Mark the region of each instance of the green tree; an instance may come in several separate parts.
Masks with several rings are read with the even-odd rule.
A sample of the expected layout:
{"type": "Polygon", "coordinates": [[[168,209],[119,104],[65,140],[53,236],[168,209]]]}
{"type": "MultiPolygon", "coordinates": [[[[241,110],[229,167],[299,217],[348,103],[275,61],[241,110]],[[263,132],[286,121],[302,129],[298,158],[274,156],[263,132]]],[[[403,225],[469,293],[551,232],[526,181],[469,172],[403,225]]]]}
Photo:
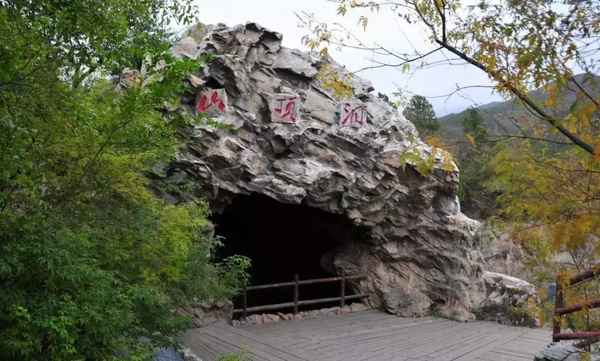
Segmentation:
{"type": "Polygon", "coordinates": [[[481,145],[488,141],[488,133],[484,123],[484,119],[476,108],[471,108],[467,110],[465,115],[461,121],[465,135],[469,138],[470,142],[474,144],[481,145]]]}
{"type": "Polygon", "coordinates": [[[494,151],[498,146],[493,146],[488,135],[483,118],[477,109],[469,108],[461,120],[466,142],[459,142],[454,148],[454,153],[460,170],[459,189],[459,195],[463,209],[468,215],[481,219],[486,219],[495,214],[497,206],[495,201],[497,194],[486,187],[486,184],[493,175],[492,169],[489,164],[490,160],[493,155],[494,151]]]}
{"type": "Polygon", "coordinates": [[[403,111],[405,118],[412,122],[423,137],[431,136],[437,132],[440,126],[432,106],[430,102],[424,97],[420,95],[415,95],[410,99],[409,103],[403,111]]]}
{"type": "Polygon", "coordinates": [[[78,0],[65,2],[8,0],[0,3],[0,289],[0,360],[142,360],[160,345],[171,344],[188,321],[174,310],[196,299],[224,298],[230,296],[243,280],[244,258],[231,258],[219,264],[212,261],[214,243],[206,231],[207,208],[203,203],[171,205],[153,196],[142,173],[155,163],[172,157],[178,146],[177,129],[193,120],[181,113],[165,110],[178,108],[180,95],[187,90],[183,78],[203,65],[203,61],[176,60],[169,56],[168,25],[175,19],[189,21],[193,15],[191,1],[78,0]],[[118,89],[108,78],[126,67],[140,70],[130,87],[118,89]]]}

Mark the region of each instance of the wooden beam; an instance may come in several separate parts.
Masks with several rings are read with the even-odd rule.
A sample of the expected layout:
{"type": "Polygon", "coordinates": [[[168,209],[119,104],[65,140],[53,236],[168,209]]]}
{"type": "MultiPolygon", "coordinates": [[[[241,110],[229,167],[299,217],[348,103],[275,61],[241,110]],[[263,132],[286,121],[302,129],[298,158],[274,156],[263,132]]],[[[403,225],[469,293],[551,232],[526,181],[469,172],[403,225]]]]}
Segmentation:
{"type": "Polygon", "coordinates": [[[553,339],[558,341],[559,340],[571,340],[575,339],[594,338],[600,337],[600,331],[581,331],[583,332],[561,333],[560,333],[553,335],[553,339]]]}
{"type": "MultiPolygon", "coordinates": [[[[296,285],[295,280],[290,282],[285,282],[252,286],[247,288],[248,291],[256,290],[260,290],[264,289],[282,287],[290,287],[296,285]]],[[[324,283],[328,283],[340,281],[343,277],[331,277],[327,278],[312,279],[299,281],[298,285],[303,285],[324,283]]],[[[363,279],[367,277],[364,275],[355,275],[353,276],[345,276],[346,280],[350,280],[363,279]]]]}
{"type": "Polygon", "coordinates": [[[570,278],[569,285],[572,286],[582,282],[600,275],[600,266],[597,266],[592,269],[578,274],[570,278]]]}
{"type": "Polygon", "coordinates": [[[557,309],[558,310],[564,307],[564,302],[563,289],[560,277],[557,276],[556,281],[555,307],[553,321],[553,343],[558,341],[557,335],[561,334],[561,327],[562,319],[561,315],[557,313],[557,309]]]}
{"type": "Polygon", "coordinates": [[[593,300],[587,301],[583,303],[577,304],[575,304],[571,306],[558,308],[555,311],[555,315],[563,315],[579,311],[588,308],[586,309],[600,308],[600,299],[596,300],[593,300]]]}
{"type": "MultiPolygon", "coordinates": [[[[296,302],[287,302],[285,303],[273,304],[269,305],[250,307],[246,308],[246,312],[250,312],[265,311],[282,309],[295,307],[296,302]]],[[[307,300],[299,301],[297,302],[298,306],[312,305],[315,304],[336,302],[340,301],[341,297],[332,297],[330,298],[326,298],[307,300]]],[[[368,297],[368,294],[357,294],[351,295],[345,297],[346,300],[350,300],[361,299],[368,297]]],[[[240,313],[244,311],[244,309],[234,309],[232,313],[240,313]]]]}

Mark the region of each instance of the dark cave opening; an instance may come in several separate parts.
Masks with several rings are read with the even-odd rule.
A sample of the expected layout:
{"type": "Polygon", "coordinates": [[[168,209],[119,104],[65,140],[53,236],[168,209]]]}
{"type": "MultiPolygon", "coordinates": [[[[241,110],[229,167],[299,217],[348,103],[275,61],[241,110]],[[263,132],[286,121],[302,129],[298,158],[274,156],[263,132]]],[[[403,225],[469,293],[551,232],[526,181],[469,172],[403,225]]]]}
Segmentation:
{"type": "MultiPolygon", "coordinates": [[[[218,252],[219,258],[235,255],[243,255],[249,257],[252,261],[250,285],[257,285],[293,281],[295,273],[302,280],[335,276],[332,270],[327,271],[321,260],[324,255],[357,236],[362,230],[344,216],[330,213],[304,205],[285,204],[263,195],[252,194],[236,196],[223,212],[212,217],[216,227],[216,234],[222,238],[223,245],[218,252]]],[[[289,302],[293,302],[293,287],[279,288],[248,292],[248,307],[289,302]]],[[[340,296],[340,282],[300,286],[300,300],[340,296]]],[[[333,306],[334,304],[300,308],[305,310],[333,306]]],[[[241,308],[241,296],[234,300],[235,308],[241,308]]]]}

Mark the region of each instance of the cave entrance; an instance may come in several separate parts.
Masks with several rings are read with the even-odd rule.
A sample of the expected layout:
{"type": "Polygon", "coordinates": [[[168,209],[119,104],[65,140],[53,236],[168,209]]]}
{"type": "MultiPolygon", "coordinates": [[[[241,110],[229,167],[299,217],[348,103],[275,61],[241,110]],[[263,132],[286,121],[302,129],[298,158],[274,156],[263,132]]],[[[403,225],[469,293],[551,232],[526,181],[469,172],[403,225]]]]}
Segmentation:
{"type": "MultiPolygon", "coordinates": [[[[334,276],[332,269],[326,271],[328,261],[322,262],[322,257],[337,247],[352,240],[361,230],[344,216],[330,213],[304,205],[285,204],[263,195],[253,194],[236,196],[223,212],[212,217],[217,235],[221,237],[224,245],[218,252],[219,258],[237,254],[249,257],[252,261],[250,285],[258,285],[294,281],[294,275],[298,274],[301,280],[334,276]]],[[[293,287],[278,288],[247,292],[248,307],[289,302],[293,301],[293,287]]],[[[339,282],[300,286],[300,300],[339,296],[340,289],[339,282]]],[[[327,307],[329,305],[316,305],[311,307],[307,306],[303,310],[327,307]]],[[[234,303],[236,308],[241,308],[241,299],[235,299],[234,303]]]]}

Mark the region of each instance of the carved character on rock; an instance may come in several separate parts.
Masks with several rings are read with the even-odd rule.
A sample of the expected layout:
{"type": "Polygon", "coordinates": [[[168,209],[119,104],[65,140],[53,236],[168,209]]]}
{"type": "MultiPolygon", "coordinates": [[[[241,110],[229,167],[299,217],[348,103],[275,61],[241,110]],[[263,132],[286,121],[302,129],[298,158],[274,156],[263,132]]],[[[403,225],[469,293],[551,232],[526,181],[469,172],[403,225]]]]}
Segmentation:
{"type": "Polygon", "coordinates": [[[299,118],[299,112],[300,104],[301,100],[299,96],[295,95],[283,94],[275,94],[271,100],[271,118],[273,122],[288,123],[294,124],[298,122],[299,118]]]}

